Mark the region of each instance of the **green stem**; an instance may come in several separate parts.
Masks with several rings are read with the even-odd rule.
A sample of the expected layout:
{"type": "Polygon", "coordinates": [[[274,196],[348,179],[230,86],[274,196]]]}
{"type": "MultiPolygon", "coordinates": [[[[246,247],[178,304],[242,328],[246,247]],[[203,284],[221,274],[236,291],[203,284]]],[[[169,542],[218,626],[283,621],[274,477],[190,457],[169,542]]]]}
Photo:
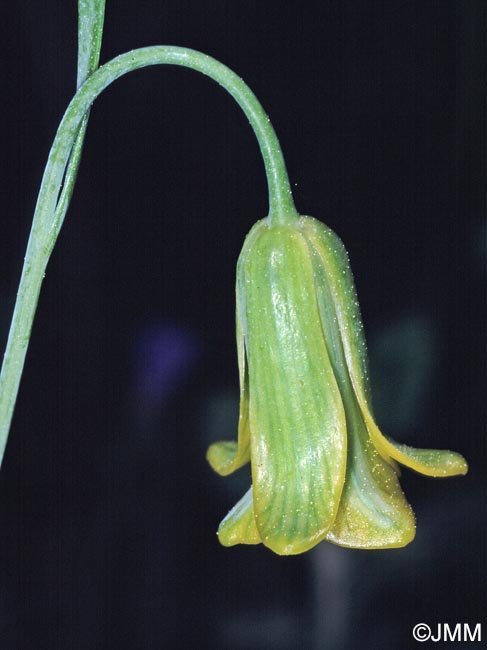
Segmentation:
{"type": "MultiPolygon", "coordinates": [[[[26,256],[0,376],[0,466],[3,459],[7,439],[24,364],[27,348],[46,263],[42,254],[37,253],[37,245],[31,231],[31,235],[26,256]]],[[[78,37],[77,90],[85,81],[98,68],[104,22],[105,0],[78,0],[78,37]]],[[[68,155],[56,193],[57,200],[53,216],[55,223],[63,221],[70,202],[78,172],[89,115],[89,109],[82,117],[74,142],[68,155]]]]}
{"type": "MultiPolygon", "coordinates": [[[[77,72],[77,91],[81,87],[88,77],[98,68],[103,30],[105,9],[105,0],[78,0],[78,49],[77,72]]],[[[78,172],[89,115],[89,109],[81,121],[75,141],[68,162],[61,192],[56,208],[56,221],[63,221],[71,199],[78,172]]]]}
{"type": "MultiPolygon", "coordinates": [[[[34,226],[40,203],[39,198],[37,205],[18,292],[16,302],[0,376],[0,466],[3,459],[7,439],[24,364],[30,333],[47,260],[43,251],[38,251],[42,241],[34,235],[34,226]]],[[[78,0],[78,49],[77,72],[77,91],[81,87],[88,77],[98,68],[104,22],[105,0],[78,0]]],[[[56,200],[53,216],[54,223],[62,223],[70,202],[78,172],[89,115],[89,108],[82,116],[59,178],[57,187],[50,193],[56,200]]],[[[50,248],[54,246],[55,238],[50,248]]]]}
{"type": "MultiPolygon", "coordinates": [[[[42,194],[48,178],[59,181],[58,167],[64,163],[66,152],[73,143],[73,134],[80,122],[80,117],[103,90],[114,81],[130,71],[153,65],[168,64],[186,67],[200,72],[213,79],[228,91],[241,107],[254,131],[262,153],[268,183],[269,199],[269,220],[274,224],[293,222],[297,215],[293,200],[289,181],[283,156],[278,139],[270,121],[256,97],[242,79],[227,67],[209,56],[194,50],[173,46],[154,46],[128,52],[117,57],[97,70],[83,86],[70,103],[61,123],[50,153],[39,195],[38,205],[45,200],[42,194]]],[[[57,226],[62,226],[62,221],[57,226]]]]}
{"type": "MultiPolygon", "coordinates": [[[[82,123],[93,101],[110,83],[128,72],[151,65],[170,64],[191,68],[212,78],[231,94],[243,110],[253,129],[259,143],[263,158],[267,177],[269,193],[269,222],[275,225],[293,223],[297,217],[283,155],[274,129],[258,100],[242,79],[228,68],[214,59],[197,51],[171,46],[154,46],[133,51],[120,55],[94,72],[81,87],[69,105],[59,127],[51,149],[43,177],[35,211],[16,302],[0,377],[0,464],[3,457],[18,390],[39,295],[46,267],[64,219],[72,187],[66,192],[69,181],[70,155],[83,128],[82,123]],[[64,193],[60,190],[68,163],[66,175],[64,193]]],[[[75,145],[73,156],[78,155],[75,145]]],[[[76,159],[73,169],[77,170],[76,159]]]]}
{"type": "Polygon", "coordinates": [[[77,71],[77,90],[81,87],[87,78],[98,68],[101,46],[104,21],[105,7],[105,0],[78,0],[78,48],[77,71]]]}

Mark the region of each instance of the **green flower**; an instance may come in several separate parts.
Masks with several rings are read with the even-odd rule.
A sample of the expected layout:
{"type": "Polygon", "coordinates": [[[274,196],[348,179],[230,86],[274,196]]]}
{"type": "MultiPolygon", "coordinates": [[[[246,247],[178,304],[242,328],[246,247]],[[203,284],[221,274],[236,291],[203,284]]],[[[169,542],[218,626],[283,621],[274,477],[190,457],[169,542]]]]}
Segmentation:
{"type": "Polygon", "coordinates": [[[375,423],[371,403],[366,348],[360,313],[347,253],[338,236],[312,217],[300,217],[293,225],[272,225],[265,219],[256,223],[247,237],[237,266],[237,340],[240,381],[240,410],[238,442],[217,442],[208,449],[208,461],[216,472],[225,476],[251,461],[252,487],[222,521],[217,534],[222,545],[262,543],[278,554],[299,554],[326,540],[347,547],[373,549],[405,546],[415,535],[415,518],[398,482],[398,462],[428,476],[448,476],[467,473],[466,460],[455,452],[413,448],[385,437],[375,423]]]}

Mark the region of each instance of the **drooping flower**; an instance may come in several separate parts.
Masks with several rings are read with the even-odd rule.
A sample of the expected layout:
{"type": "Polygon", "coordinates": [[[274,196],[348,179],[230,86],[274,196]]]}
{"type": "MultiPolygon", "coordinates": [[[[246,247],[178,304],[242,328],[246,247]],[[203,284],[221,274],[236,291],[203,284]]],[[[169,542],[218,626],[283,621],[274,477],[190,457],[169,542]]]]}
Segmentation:
{"type": "Polygon", "coordinates": [[[408,544],[415,535],[414,515],[399,485],[399,463],[428,476],[449,476],[467,473],[465,458],[456,452],[414,448],[395,442],[381,433],[372,413],[366,348],[358,302],[346,251],[340,239],[328,228],[312,217],[301,217],[292,225],[272,225],[265,219],[256,223],[246,238],[237,266],[236,307],[238,361],[240,378],[240,408],[238,442],[218,442],[210,446],[207,457],[214,470],[225,476],[251,461],[252,487],[221,522],[217,535],[223,545],[262,543],[278,554],[298,554],[325,540],[347,547],[370,549],[399,547],[408,544]]]}

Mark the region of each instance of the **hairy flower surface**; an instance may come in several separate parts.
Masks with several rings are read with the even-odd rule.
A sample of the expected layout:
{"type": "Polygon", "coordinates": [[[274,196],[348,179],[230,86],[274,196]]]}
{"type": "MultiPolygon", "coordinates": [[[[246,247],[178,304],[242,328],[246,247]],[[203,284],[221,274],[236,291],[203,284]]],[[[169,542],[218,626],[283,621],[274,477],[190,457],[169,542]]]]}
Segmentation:
{"type": "Polygon", "coordinates": [[[217,535],[224,546],[262,543],[278,554],[296,554],[308,550],[324,539],[343,546],[370,549],[399,547],[408,544],[415,535],[414,515],[398,483],[399,463],[428,476],[449,476],[467,473],[465,458],[455,452],[413,448],[385,437],[375,423],[371,404],[366,347],[358,303],[346,251],[340,239],[328,228],[312,217],[301,217],[292,225],[270,225],[267,219],[257,222],[247,237],[237,265],[237,340],[240,381],[240,409],[238,442],[217,442],[208,449],[208,460],[215,471],[225,476],[251,461],[252,486],[222,521],[217,535]]]}

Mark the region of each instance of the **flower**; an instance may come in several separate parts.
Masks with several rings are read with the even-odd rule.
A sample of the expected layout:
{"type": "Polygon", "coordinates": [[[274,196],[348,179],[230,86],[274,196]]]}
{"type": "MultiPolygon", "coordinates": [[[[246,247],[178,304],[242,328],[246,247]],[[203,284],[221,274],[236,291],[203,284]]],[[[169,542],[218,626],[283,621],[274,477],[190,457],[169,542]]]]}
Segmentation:
{"type": "Polygon", "coordinates": [[[367,549],[402,547],[415,537],[415,518],[398,482],[399,463],[428,476],[449,476],[467,473],[466,460],[455,452],[413,448],[385,437],[375,423],[371,403],[366,346],[357,298],[346,250],[337,235],[312,217],[301,217],[292,225],[272,225],[265,219],[256,223],[247,237],[238,261],[236,325],[240,387],[240,408],[238,442],[218,442],[209,447],[207,458],[216,473],[227,475],[250,461],[253,485],[222,521],[217,534],[222,545],[262,543],[278,554],[299,554],[326,540],[347,547],[367,549]]]}

